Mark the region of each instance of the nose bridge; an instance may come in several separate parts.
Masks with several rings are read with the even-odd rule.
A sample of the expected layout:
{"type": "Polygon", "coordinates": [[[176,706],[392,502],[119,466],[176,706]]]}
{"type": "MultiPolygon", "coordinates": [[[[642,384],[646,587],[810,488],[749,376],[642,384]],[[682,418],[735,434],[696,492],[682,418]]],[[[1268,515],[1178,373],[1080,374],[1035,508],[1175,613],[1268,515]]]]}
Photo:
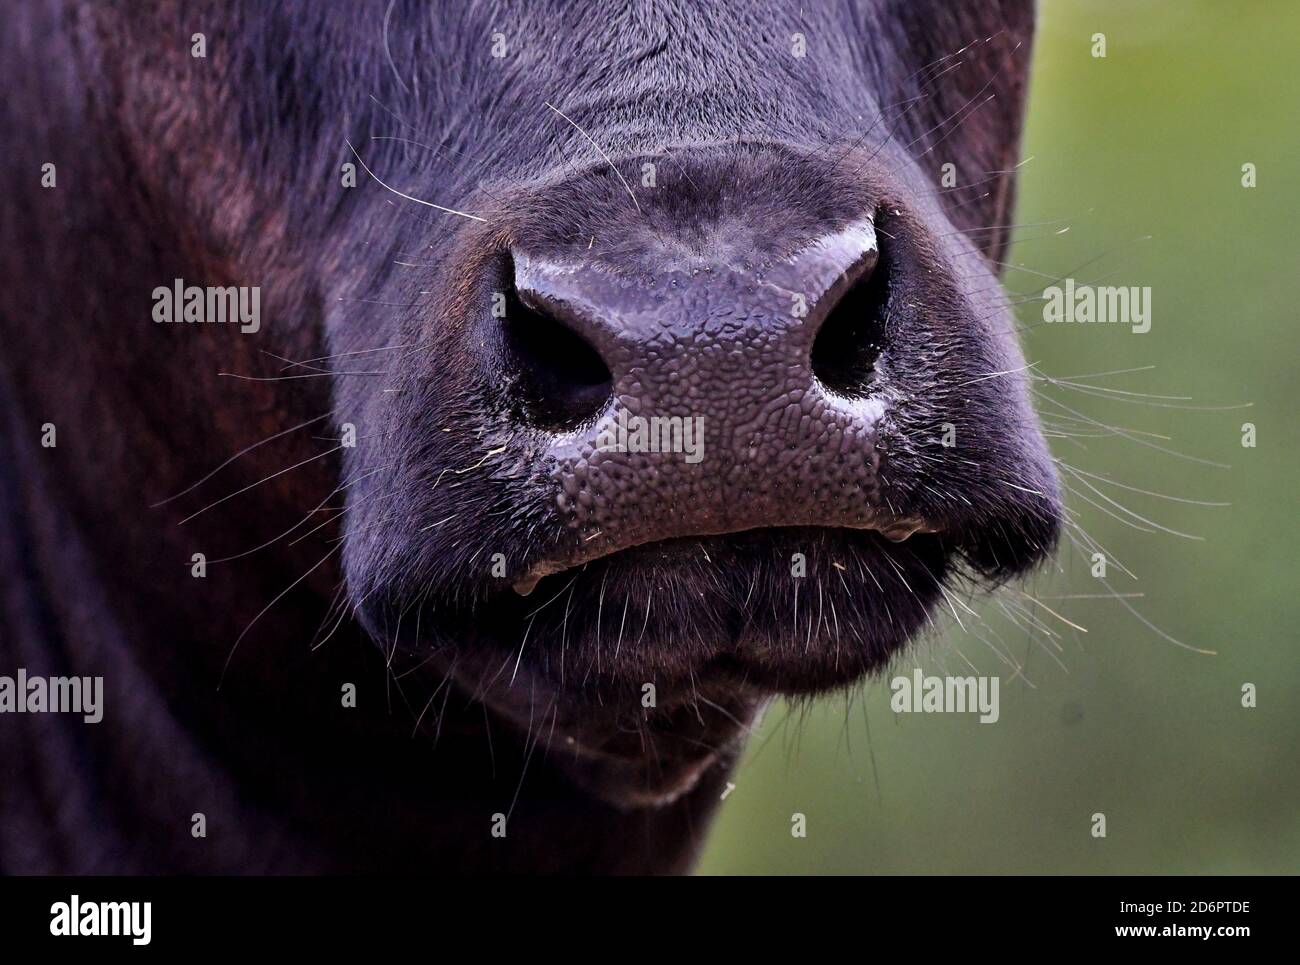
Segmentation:
{"type": "Polygon", "coordinates": [[[792,293],[748,274],[721,267],[707,267],[691,272],[671,271],[652,276],[622,276],[599,271],[579,271],[534,263],[517,270],[518,291],[528,306],[558,320],[592,345],[610,370],[614,394],[637,400],[636,405],[661,406],[680,401],[683,390],[696,405],[713,405],[710,394],[723,391],[728,378],[740,379],[759,368],[805,368],[811,342],[807,314],[792,310],[792,293]]]}
{"type": "Polygon", "coordinates": [[[806,243],[786,258],[755,265],[730,260],[713,263],[700,259],[692,265],[656,271],[651,256],[629,273],[596,264],[515,256],[515,283],[528,306],[558,319],[593,345],[613,374],[615,390],[653,396],[663,383],[682,383],[685,371],[695,375],[693,397],[703,402],[705,387],[725,392],[727,382],[757,375],[811,378],[809,352],[822,322],[846,289],[870,272],[877,260],[876,236],[871,220],[864,219],[806,243]]]}

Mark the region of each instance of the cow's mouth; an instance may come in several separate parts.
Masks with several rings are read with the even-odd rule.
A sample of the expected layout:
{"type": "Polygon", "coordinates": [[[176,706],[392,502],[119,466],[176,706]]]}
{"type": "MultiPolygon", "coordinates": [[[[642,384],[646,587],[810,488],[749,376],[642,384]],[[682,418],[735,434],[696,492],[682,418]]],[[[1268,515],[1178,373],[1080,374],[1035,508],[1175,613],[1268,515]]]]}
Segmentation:
{"type": "MultiPolygon", "coordinates": [[[[588,564],[624,554],[646,557],[665,556],[681,545],[700,544],[703,538],[738,535],[736,530],[723,530],[691,536],[650,541],[630,546],[611,545],[599,532],[584,537],[574,549],[565,556],[536,561],[511,583],[511,588],[521,597],[528,597],[544,582],[553,586],[554,579],[588,564]]],[[[917,534],[933,534],[941,531],[938,525],[917,517],[902,517],[882,511],[865,517],[859,529],[877,533],[892,543],[902,543],[917,534]]],[[[742,534],[764,534],[769,529],[738,531],[742,534]]]]}
{"type": "Polygon", "coordinates": [[[495,580],[484,600],[471,607],[432,606],[423,615],[411,614],[402,622],[402,641],[416,648],[427,648],[431,629],[457,657],[461,671],[473,662],[479,693],[515,689],[561,695],[566,703],[626,710],[638,718],[643,686],[650,684],[671,703],[704,687],[761,698],[780,694],[809,695],[836,689],[880,668],[925,624],[957,553],[947,534],[932,526],[909,526],[891,530],[784,527],[654,541],[530,575],[527,597],[508,579],[495,580]],[[405,631],[422,626],[424,638],[414,639],[405,631]]]}

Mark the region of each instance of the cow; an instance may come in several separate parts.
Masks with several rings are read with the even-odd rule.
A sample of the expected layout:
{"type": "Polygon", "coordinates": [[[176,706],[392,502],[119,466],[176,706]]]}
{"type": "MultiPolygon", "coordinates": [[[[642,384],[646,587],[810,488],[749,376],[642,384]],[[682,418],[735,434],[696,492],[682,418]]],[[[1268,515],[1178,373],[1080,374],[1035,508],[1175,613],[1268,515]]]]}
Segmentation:
{"type": "Polygon", "coordinates": [[[882,671],[924,628],[950,585],[998,586],[1050,557],[1062,509],[998,270],[1008,243],[1033,28],[1030,1],[863,0],[834,4],[622,0],[308,3],[32,0],[1,38],[11,182],[0,245],[3,421],[0,473],[0,672],[103,680],[102,715],[0,714],[0,867],[9,872],[188,873],[478,872],[673,873],[690,870],[745,738],[770,700],[835,692],[882,671]]]}

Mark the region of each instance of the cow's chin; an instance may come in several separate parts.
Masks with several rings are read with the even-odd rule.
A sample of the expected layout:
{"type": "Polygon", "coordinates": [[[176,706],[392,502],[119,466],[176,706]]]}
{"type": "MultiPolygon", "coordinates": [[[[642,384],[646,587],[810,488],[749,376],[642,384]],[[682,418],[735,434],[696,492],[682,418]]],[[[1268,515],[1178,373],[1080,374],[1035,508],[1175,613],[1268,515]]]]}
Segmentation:
{"type": "Polygon", "coordinates": [[[515,673],[513,685],[482,687],[479,671],[489,671],[488,666],[474,667],[461,658],[453,673],[460,686],[487,706],[497,720],[505,721],[525,747],[524,753],[546,759],[580,789],[618,809],[651,808],[670,804],[693,790],[711,774],[726,774],[772,695],[742,684],[725,674],[706,674],[691,691],[643,707],[652,698],[640,688],[617,688],[619,692],[579,696],[556,688],[556,683],[522,662],[515,673]]]}

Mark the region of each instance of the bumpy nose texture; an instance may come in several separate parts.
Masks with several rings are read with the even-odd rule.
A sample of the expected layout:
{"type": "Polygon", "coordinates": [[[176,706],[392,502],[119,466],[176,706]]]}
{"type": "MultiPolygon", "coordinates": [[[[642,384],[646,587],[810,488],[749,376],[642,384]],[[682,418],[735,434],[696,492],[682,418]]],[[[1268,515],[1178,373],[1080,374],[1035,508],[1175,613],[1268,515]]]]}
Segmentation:
{"type": "Polygon", "coordinates": [[[810,355],[817,332],[843,295],[876,265],[876,238],[870,222],[863,221],[809,244],[787,260],[761,265],[707,265],[627,275],[587,265],[516,256],[516,285],[522,299],[536,310],[559,319],[596,349],[612,376],[611,399],[600,415],[577,431],[557,434],[550,449],[557,507],[574,540],[564,566],[638,544],[680,536],[728,533],[760,527],[806,525],[907,529],[908,522],[888,518],[878,508],[876,429],[885,411],[881,399],[843,395],[827,387],[814,374],[810,355]]]}

